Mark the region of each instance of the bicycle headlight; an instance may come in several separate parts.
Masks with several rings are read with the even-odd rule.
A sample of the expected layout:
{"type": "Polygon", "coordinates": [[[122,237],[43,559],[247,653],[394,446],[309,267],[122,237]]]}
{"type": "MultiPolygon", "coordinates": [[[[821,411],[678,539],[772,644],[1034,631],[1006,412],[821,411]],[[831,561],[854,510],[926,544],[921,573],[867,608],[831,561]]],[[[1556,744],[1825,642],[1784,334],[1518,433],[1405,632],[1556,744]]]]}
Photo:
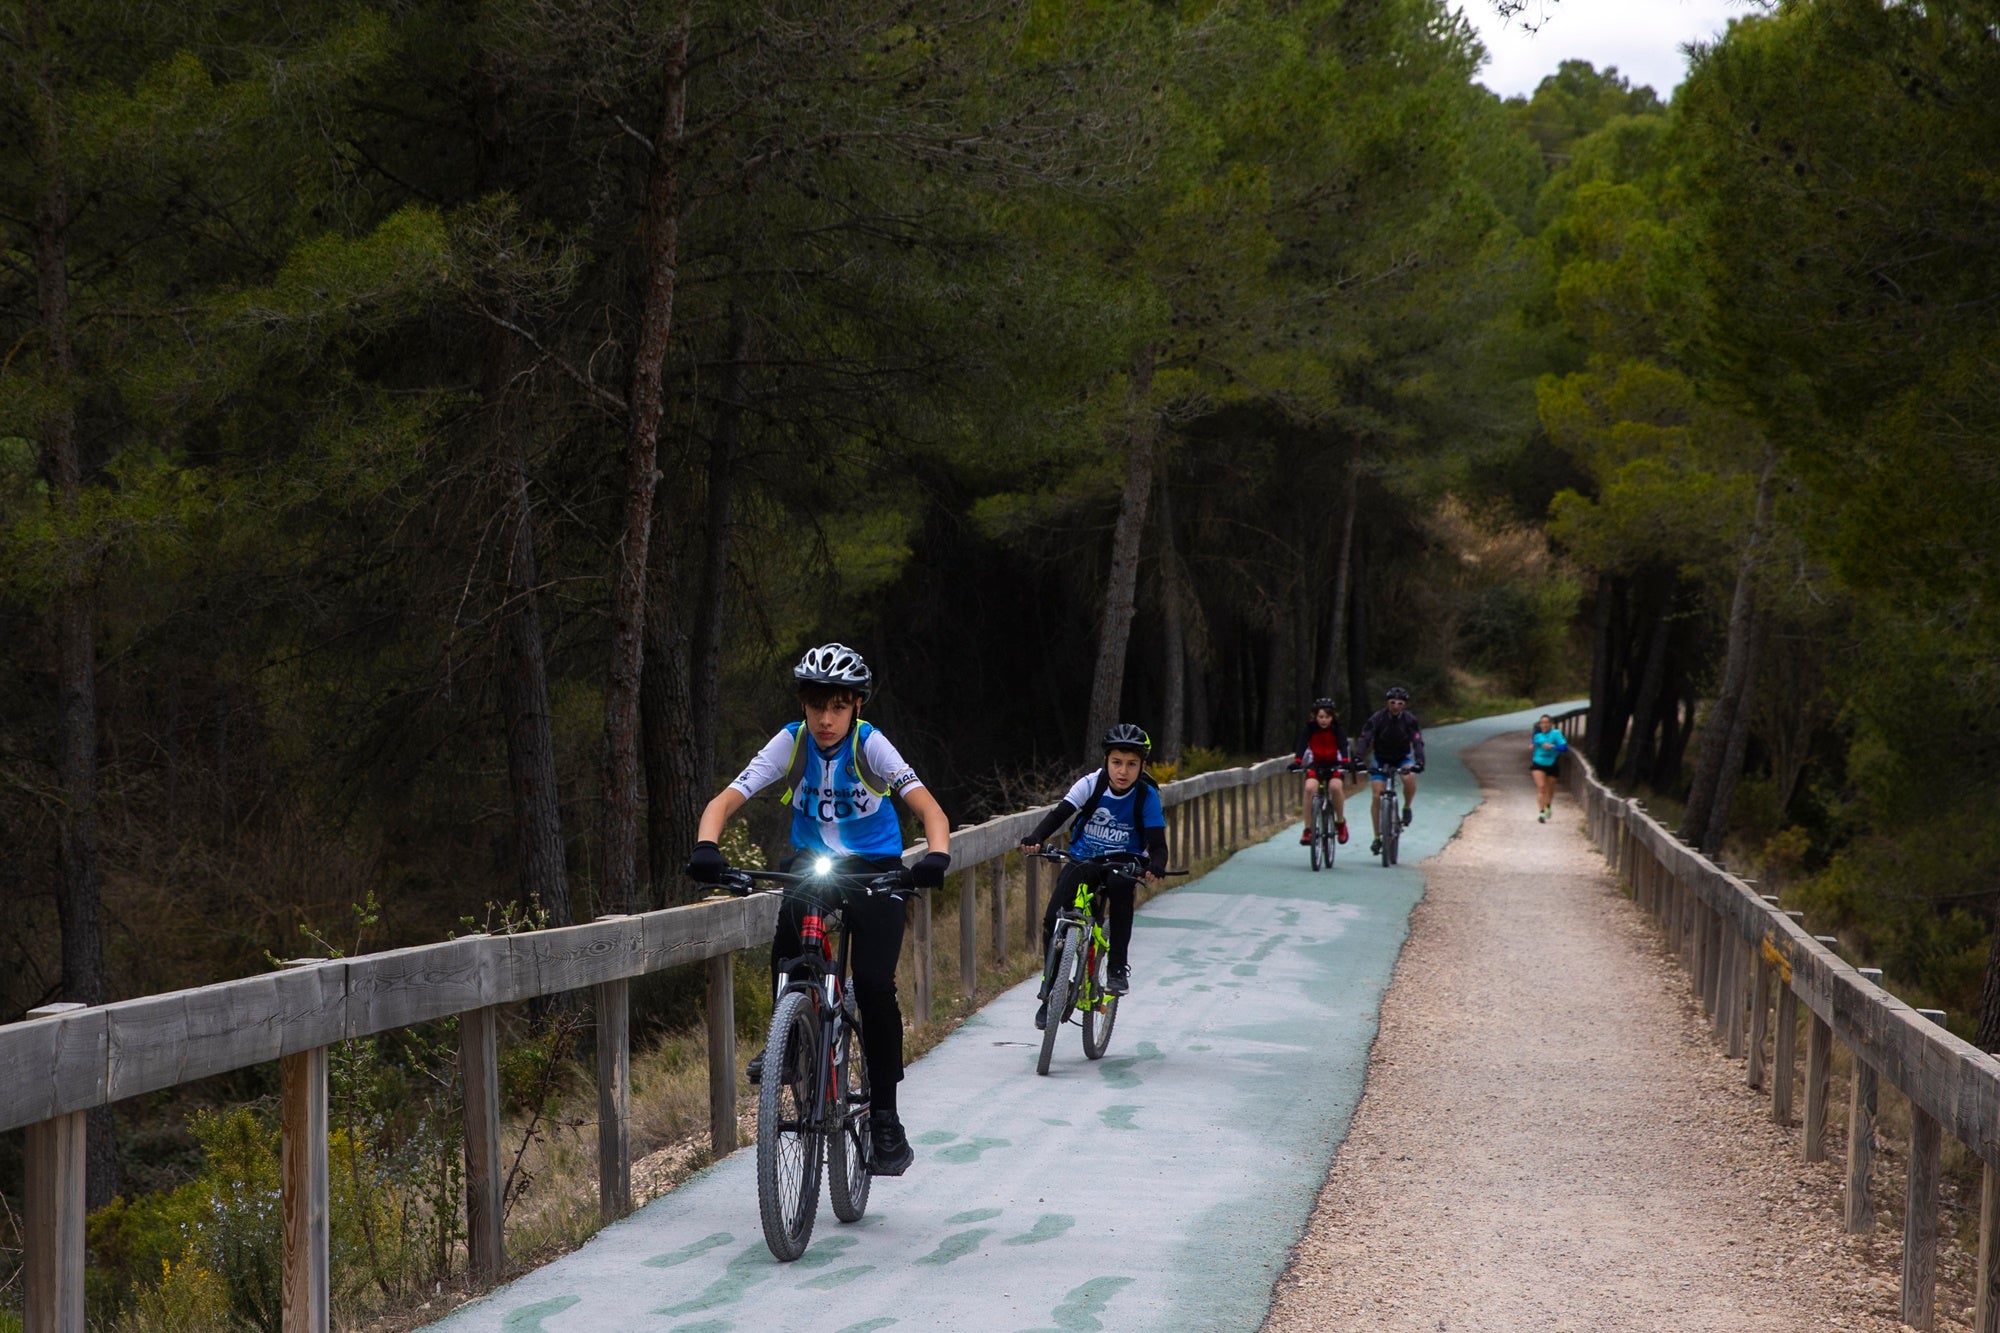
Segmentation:
{"type": "Polygon", "coordinates": [[[814,873],[823,876],[831,873],[834,864],[830,858],[822,856],[816,859],[814,863],[814,873]]]}

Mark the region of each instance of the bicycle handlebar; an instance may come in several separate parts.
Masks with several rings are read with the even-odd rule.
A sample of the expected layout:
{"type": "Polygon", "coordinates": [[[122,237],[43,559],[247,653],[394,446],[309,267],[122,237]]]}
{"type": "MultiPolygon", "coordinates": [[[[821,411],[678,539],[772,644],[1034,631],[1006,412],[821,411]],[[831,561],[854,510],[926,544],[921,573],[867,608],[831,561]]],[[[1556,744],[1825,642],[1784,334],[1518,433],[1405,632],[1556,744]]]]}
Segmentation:
{"type": "Polygon", "coordinates": [[[759,883],[768,883],[784,889],[812,886],[869,896],[881,894],[906,898],[918,890],[911,882],[908,869],[876,873],[839,872],[828,870],[805,874],[730,867],[712,887],[739,897],[762,891],[757,887],[759,883]]]}
{"type": "MultiPolygon", "coordinates": [[[[1045,849],[1027,855],[1050,861],[1101,865],[1115,874],[1135,879],[1151,872],[1146,869],[1146,858],[1136,853],[1109,853],[1095,857],[1080,857],[1065,849],[1045,849]]],[[[1160,877],[1187,875],[1187,870],[1167,870],[1160,873],[1160,877]]]]}

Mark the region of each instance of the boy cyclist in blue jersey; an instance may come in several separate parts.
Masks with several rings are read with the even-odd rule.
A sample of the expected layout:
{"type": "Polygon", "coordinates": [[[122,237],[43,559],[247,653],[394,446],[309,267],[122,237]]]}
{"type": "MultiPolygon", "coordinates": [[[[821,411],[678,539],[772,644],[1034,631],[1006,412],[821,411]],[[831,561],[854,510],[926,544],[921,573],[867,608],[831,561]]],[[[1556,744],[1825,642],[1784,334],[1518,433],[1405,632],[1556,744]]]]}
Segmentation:
{"type": "MultiPolygon", "coordinates": [[[[687,873],[698,882],[716,883],[728,867],[716,844],[728,822],[753,795],[777,785],[792,812],[791,843],[801,856],[830,858],[837,871],[863,874],[901,870],[904,845],[892,794],[922,821],[929,850],[909,871],[918,888],[940,887],[949,864],[949,820],[910,766],[879,731],[858,716],[872,690],[873,676],[858,653],[836,642],[808,651],[793,670],[804,718],[781,729],[703,812],[687,873]]],[[[901,897],[851,898],[845,910],[852,938],[850,961],[871,1091],[870,1130],[873,1146],[873,1175],[901,1175],[915,1159],[897,1113],[897,1084],[902,1076],[902,1020],[894,982],[906,918],[901,897]]],[[[779,912],[771,955],[773,989],[777,987],[779,962],[801,955],[799,904],[786,902],[779,912]]],[[[760,1082],[762,1054],[750,1062],[749,1081],[760,1082]]]]}
{"type": "MultiPolygon", "coordinates": [[[[1163,812],[1156,783],[1145,771],[1151,740],[1144,730],[1130,723],[1113,726],[1103,738],[1104,765],[1079,779],[1020,846],[1031,854],[1074,816],[1069,851],[1081,859],[1128,851],[1146,857],[1146,876],[1150,881],[1166,874],[1168,853],[1163,812]]],[[[1108,901],[1108,992],[1121,996],[1129,990],[1128,952],[1135,908],[1135,886],[1130,880],[1114,879],[1100,892],[1100,901],[1108,901]]],[[[1060,910],[1074,902],[1077,888],[1091,870],[1073,862],[1065,867],[1043,915],[1042,948],[1046,958],[1060,910]]],[[[1045,976],[1035,1026],[1044,1029],[1047,1018],[1046,992],[1051,978],[1045,976]]]]}

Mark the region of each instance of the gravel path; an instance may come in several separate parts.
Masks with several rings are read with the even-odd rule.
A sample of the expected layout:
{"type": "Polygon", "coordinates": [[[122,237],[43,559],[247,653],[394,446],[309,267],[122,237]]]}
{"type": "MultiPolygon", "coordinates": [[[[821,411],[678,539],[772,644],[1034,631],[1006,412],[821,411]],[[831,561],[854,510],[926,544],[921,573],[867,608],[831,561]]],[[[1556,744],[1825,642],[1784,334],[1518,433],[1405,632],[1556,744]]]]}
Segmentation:
{"type": "Polygon", "coordinates": [[[1266,1329],[1471,1330],[1896,1330],[1895,1247],[1843,1234],[1834,1168],[1804,1163],[1794,1129],[1779,1129],[1693,1016],[1686,982],[1585,840],[1576,806],[1561,795],[1551,824],[1537,824],[1524,735],[1508,735],[1466,754],[1488,798],[1435,859],[1383,1009],[1363,1099],[1275,1298],[1266,1329]]]}

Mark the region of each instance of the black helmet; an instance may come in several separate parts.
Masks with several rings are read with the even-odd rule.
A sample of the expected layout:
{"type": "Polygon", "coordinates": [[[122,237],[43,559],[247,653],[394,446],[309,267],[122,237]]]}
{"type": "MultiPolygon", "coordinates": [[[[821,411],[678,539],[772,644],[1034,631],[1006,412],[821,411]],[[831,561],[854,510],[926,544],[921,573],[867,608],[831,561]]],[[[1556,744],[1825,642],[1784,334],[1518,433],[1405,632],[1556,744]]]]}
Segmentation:
{"type": "Polygon", "coordinates": [[[1389,700],[1400,700],[1407,703],[1410,699],[1410,692],[1402,686],[1392,686],[1386,691],[1385,698],[1389,700]]]}
{"type": "Polygon", "coordinates": [[[1144,756],[1149,756],[1152,742],[1147,732],[1133,723],[1120,723],[1110,728],[1105,734],[1101,743],[1102,750],[1107,753],[1113,749],[1135,749],[1144,756]]]}
{"type": "Polygon", "coordinates": [[[1322,710],[1328,711],[1338,715],[1338,707],[1336,701],[1330,697],[1321,697],[1314,700],[1310,710],[1315,713],[1322,710]]]}
{"type": "Polygon", "coordinates": [[[853,690],[865,702],[872,693],[873,675],[858,652],[837,641],[809,649],[793,669],[794,679],[803,684],[818,684],[853,690]]]}

